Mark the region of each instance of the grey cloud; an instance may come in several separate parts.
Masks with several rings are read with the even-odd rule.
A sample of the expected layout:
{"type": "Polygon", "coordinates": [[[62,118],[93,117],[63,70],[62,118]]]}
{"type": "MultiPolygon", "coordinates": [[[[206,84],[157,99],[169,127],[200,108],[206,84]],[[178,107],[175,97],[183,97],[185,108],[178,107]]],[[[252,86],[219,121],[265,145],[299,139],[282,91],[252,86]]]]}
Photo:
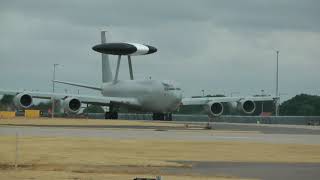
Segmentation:
{"type": "Polygon", "coordinates": [[[159,25],[164,25],[169,22],[177,22],[186,21],[190,22],[199,21],[205,21],[213,23],[218,26],[225,26],[229,28],[238,28],[246,30],[258,29],[261,31],[276,29],[287,29],[319,31],[320,26],[318,22],[318,18],[320,14],[320,2],[316,0],[305,0],[307,1],[293,0],[272,1],[250,0],[235,1],[225,0],[206,0],[194,2],[193,0],[176,1],[166,0],[159,1],[153,0],[127,1],[110,0],[108,1],[48,1],[10,1],[2,2],[2,10],[8,10],[16,11],[28,16],[29,15],[39,18],[45,18],[58,19],[72,23],[87,26],[100,26],[104,25],[117,26],[144,26],[155,27],[159,25]]]}
{"type": "MultiPolygon", "coordinates": [[[[315,83],[315,78],[320,76],[319,52],[320,40],[318,17],[319,17],[319,1],[300,1],[296,0],[268,1],[253,0],[233,1],[195,1],[191,0],[177,1],[162,0],[126,1],[58,1],[0,1],[0,78],[1,86],[11,88],[18,88],[25,87],[31,89],[50,90],[50,82],[53,63],[59,63],[64,65],[59,69],[58,79],[85,82],[92,84],[100,84],[100,55],[92,51],[90,47],[99,42],[99,29],[104,28],[109,30],[108,37],[109,41],[127,41],[147,43],[156,46],[159,50],[156,54],[149,56],[134,57],[134,68],[137,78],[146,78],[151,76],[155,79],[172,79],[180,81],[187,95],[193,95],[200,92],[200,89],[212,89],[210,93],[240,91],[242,95],[256,93],[263,89],[272,94],[274,87],[274,67],[275,49],[280,49],[281,85],[281,90],[292,95],[304,91],[315,93],[313,89],[320,89],[320,84],[315,83]]],[[[126,62],[121,69],[121,78],[128,78],[126,62]]]]}

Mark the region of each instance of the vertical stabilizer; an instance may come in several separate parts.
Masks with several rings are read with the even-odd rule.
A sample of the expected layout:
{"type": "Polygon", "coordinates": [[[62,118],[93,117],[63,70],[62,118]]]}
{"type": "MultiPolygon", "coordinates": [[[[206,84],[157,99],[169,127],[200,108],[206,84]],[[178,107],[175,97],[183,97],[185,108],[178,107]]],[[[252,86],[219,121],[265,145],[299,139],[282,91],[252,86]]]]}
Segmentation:
{"type": "MultiPolygon", "coordinates": [[[[104,83],[113,81],[112,80],[112,73],[109,61],[109,58],[107,54],[103,54],[102,52],[102,82],[104,83]]],[[[106,31],[101,31],[101,43],[106,43],[106,31]]]]}

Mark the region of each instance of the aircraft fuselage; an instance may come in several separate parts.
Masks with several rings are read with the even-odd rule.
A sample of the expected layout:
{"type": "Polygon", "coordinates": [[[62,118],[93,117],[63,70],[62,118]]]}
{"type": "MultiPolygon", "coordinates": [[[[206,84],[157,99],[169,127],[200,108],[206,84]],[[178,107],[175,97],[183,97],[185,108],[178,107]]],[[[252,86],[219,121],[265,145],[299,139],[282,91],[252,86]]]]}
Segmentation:
{"type": "Polygon", "coordinates": [[[141,110],[149,112],[162,112],[160,113],[168,112],[172,112],[176,110],[179,106],[181,102],[182,98],[182,93],[181,89],[174,84],[170,83],[153,80],[119,80],[116,82],[110,82],[102,84],[102,95],[110,97],[125,97],[136,98],[141,105],[141,110]]]}

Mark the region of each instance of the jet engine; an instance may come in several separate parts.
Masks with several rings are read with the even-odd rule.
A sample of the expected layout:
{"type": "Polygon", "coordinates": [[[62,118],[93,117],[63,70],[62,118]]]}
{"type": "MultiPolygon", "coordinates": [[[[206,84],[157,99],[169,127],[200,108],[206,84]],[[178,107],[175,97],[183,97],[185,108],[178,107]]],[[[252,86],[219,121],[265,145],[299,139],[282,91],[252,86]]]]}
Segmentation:
{"type": "Polygon", "coordinates": [[[14,105],[19,108],[24,108],[22,109],[30,108],[33,104],[33,99],[31,95],[24,93],[20,93],[16,95],[13,100],[14,101],[14,105]]]}
{"type": "Polygon", "coordinates": [[[256,107],[255,102],[251,100],[247,100],[243,99],[245,100],[240,100],[237,104],[237,109],[241,111],[242,111],[247,114],[251,114],[255,111],[256,107]]]}
{"type": "Polygon", "coordinates": [[[79,112],[81,107],[81,101],[79,99],[72,97],[68,97],[68,98],[64,100],[64,111],[68,113],[72,113],[75,114],[79,112]]]}
{"type": "Polygon", "coordinates": [[[214,102],[209,102],[205,107],[206,111],[210,114],[208,115],[216,116],[214,117],[222,115],[223,111],[224,111],[224,107],[222,103],[220,102],[216,102],[212,101],[214,102]]]}

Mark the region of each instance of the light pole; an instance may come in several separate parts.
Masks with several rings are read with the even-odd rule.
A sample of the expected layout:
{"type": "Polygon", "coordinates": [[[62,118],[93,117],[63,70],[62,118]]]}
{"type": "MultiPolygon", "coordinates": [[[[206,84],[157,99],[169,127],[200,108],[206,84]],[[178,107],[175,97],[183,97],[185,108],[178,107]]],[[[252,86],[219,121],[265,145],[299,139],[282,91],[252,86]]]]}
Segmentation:
{"type": "MultiPolygon", "coordinates": [[[[56,67],[60,64],[54,64],[53,67],[53,72],[52,87],[52,91],[54,95],[55,89],[55,84],[54,79],[55,81],[55,77],[56,67]]],[[[52,110],[51,108],[52,113],[51,111],[52,118],[54,118],[55,106],[55,99],[53,94],[52,96],[52,110]]]]}
{"type": "MultiPolygon", "coordinates": [[[[264,102],[262,100],[261,105],[261,113],[263,116],[264,108],[264,102]]],[[[263,98],[264,94],[264,90],[261,90],[261,95],[263,98]]]]}
{"type": "Polygon", "coordinates": [[[278,65],[279,59],[278,61],[279,57],[279,51],[276,51],[277,55],[276,62],[276,104],[275,109],[276,107],[275,112],[276,110],[276,116],[280,115],[279,114],[279,102],[280,100],[278,88],[279,88],[279,69],[278,65]]]}

